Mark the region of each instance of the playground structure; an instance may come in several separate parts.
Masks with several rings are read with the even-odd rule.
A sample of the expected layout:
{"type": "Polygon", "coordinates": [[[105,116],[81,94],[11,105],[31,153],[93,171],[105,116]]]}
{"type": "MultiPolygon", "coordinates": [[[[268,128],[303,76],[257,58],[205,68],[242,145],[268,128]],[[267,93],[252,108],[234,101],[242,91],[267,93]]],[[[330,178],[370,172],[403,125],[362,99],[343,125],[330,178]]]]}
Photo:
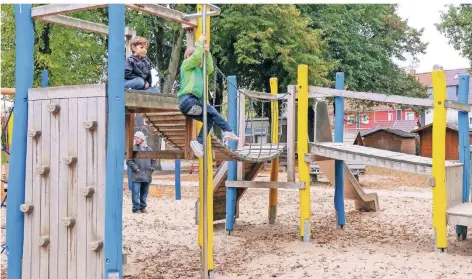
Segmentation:
{"type": "MultiPolygon", "coordinates": [[[[16,104],[10,179],[9,209],[7,213],[8,278],[47,278],[51,273],[60,278],[122,278],[122,208],[123,160],[129,158],[194,159],[188,143],[195,138],[197,125],[179,112],[175,95],[161,94],[157,95],[133,90],[123,90],[124,22],[124,5],[109,5],[109,31],[91,23],[84,23],[58,14],[104,6],[85,5],[46,5],[33,8],[29,5],[15,5],[17,32],[16,104]],[[108,85],[91,85],[33,88],[33,36],[32,17],[94,32],[106,32],[109,36],[108,85]],[[179,150],[132,152],[133,113],[143,113],[153,130],[179,150]],[[38,111],[42,117],[32,117],[38,111]]],[[[298,69],[298,85],[288,85],[287,93],[279,94],[276,78],[270,81],[272,94],[237,89],[236,77],[228,77],[229,124],[241,136],[237,147],[233,142],[228,146],[210,134],[206,148],[206,163],[199,159],[200,193],[196,216],[199,226],[199,244],[202,248],[202,277],[213,276],[212,226],[213,221],[226,218],[226,230],[229,235],[234,229],[234,219],[238,214],[238,202],[248,188],[270,188],[268,216],[271,224],[277,219],[277,188],[299,189],[300,193],[300,236],[305,242],[311,239],[309,162],[316,161],[335,186],[335,205],[338,228],[345,226],[344,199],[354,199],[357,209],[379,210],[376,194],[365,194],[343,161],[349,160],[362,161],[366,164],[429,175],[433,189],[433,225],[435,229],[436,248],[441,251],[447,248],[446,224],[458,225],[457,234],[464,240],[467,226],[472,226],[472,207],[470,202],[470,148],[467,113],[470,106],[446,99],[443,71],[433,71],[434,100],[341,90],[344,86],[343,73],[337,73],[335,89],[308,86],[308,66],[300,65],[298,69]],[[436,145],[432,159],[364,147],[343,144],[343,97],[356,98],[434,108],[434,141],[436,145]],[[272,144],[244,144],[245,98],[272,103],[272,144]],[[445,147],[446,107],[459,110],[461,153],[460,162],[445,161],[445,147]],[[334,143],[331,137],[326,104],[321,101],[316,104],[315,115],[316,135],[314,143],[308,143],[308,98],[335,97],[336,107],[334,143]],[[287,102],[288,144],[278,143],[278,101],[287,102]],[[287,182],[277,181],[278,157],[285,149],[288,155],[287,182]],[[265,161],[272,161],[271,182],[252,182],[265,161]],[[299,182],[295,179],[295,150],[297,146],[299,182]],[[214,175],[212,160],[223,162],[214,175]],[[298,135],[295,139],[295,113],[298,113],[298,135]]],[[[145,4],[126,7],[181,22],[188,28],[197,28],[195,36],[210,28],[195,19],[206,14],[202,8],[190,17],[159,5],[145,4]]],[[[459,102],[467,103],[469,75],[460,75],[459,102]]],[[[217,16],[217,9],[208,13],[217,16]]],[[[193,39],[193,30],[187,38],[193,39]]]]}

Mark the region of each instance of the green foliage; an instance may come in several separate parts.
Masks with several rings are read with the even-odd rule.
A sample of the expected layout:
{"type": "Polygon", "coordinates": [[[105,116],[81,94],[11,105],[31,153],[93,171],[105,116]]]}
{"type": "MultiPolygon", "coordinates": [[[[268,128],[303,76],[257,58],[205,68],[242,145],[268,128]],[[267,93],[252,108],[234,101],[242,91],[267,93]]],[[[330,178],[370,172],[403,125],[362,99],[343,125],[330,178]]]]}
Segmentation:
{"type": "MultiPolygon", "coordinates": [[[[427,97],[425,88],[404,70],[400,68],[394,63],[393,59],[404,60],[407,53],[413,57],[425,52],[426,44],[420,40],[423,30],[416,30],[408,26],[407,22],[401,19],[396,13],[396,5],[299,5],[300,10],[311,17],[310,27],[322,30],[322,38],[328,42],[329,47],[329,59],[339,62],[330,75],[330,79],[334,79],[335,71],[345,72],[345,82],[349,90],[362,91],[370,91],[389,94],[423,97],[427,97]]],[[[359,107],[364,109],[373,105],[371,102],[361,101],[355,101],[359,107]]]]}
{"type": "Polygon", "coordinates": [[[441,14],[441,22],[438,24],[436,24],[437,29],[448,38],[450,44],[453,45],[456,50],[460,51],[463,56],[467,57],[472,68],[472,4],[461,4],[457,6],[452,5],[448,5],[448,10],[441,14]]]}
{"type": "Polygon", "coordinates": [[[257,90],[269,91],[269,77],[279,77],[279,88],[283,88],[289,84],[296,84],[297,70],[298,64],[308,64],[310,71],[309,75],[311,84],[328,84],[327,73],[332,70],[335,63],[327,58],[327,43],[320,38],[320,32],[309,27],[309,18],[301,14],[295,5],[223,5],[221,15],[212,21],[212,49],[219,68],[228,75],[237,75],[240,86],[257,90]]]}

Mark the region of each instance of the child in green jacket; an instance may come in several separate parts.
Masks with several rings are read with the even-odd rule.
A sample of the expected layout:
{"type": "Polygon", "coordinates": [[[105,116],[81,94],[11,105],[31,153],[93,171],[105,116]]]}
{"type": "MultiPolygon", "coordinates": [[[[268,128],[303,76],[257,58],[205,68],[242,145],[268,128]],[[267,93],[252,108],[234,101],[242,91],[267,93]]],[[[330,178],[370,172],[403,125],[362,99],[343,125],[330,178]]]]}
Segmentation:
{"type": "MultiPolygon", "coordinates": [[[[212,55],[209,51],[209,46],[205,43],[207,37],[203,34],[195,44],[195,48],[190,47],[186,51],[184,57],[185,58],[181,66],[180,73],[180,89],[178,93],[179,101],[179,108],[183,114],[203,123],[203,73],[202,65],[203,55],[206,50],[207,54],[207,74],[210,75],[214,70],[212,55]]],[[[212,128],[214,123],[223,130],[225,140],[237,141],[238,137],[233,132],[226,121],[218,112],[215,108],[207,103],[207,122],[208,134],[212,128]]],[[[196,156],[199,158],[203,156],[203,126],[198,135],[197,140],[191,142],[190,145],[196,156]]]]}

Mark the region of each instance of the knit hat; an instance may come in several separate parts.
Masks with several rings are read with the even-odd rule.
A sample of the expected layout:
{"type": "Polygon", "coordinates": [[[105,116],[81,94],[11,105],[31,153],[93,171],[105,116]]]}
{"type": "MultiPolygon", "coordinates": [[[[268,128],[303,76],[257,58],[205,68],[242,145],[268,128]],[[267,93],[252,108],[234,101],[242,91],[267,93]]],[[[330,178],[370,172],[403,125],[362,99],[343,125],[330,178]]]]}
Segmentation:
{"type": "Polygon", "coordinates": [[[144,132],[138,131],[134,134],[134,137],[137,137],[143,140],[144,142],[145,140],[145,135],[142,133],[144,132]]]}

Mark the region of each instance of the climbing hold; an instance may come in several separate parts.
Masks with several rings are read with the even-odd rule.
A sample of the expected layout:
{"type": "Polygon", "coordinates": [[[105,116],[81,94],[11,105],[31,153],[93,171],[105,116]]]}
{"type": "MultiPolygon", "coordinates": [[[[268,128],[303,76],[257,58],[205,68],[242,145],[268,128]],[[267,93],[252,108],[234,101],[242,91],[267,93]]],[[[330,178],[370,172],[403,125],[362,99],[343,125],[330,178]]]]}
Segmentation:
{"type": "Polygon", "coordinates": [[[66,218],[62,218],[62,223],[63,221],[64,226],[69,227],[73,227],[75,225],[76,219],[73,217],[64,217],[66,218]]]}
{"type": "Polygon", "coordinates": [[[46,246],[49,244],[50,240],[49,241],[49,236],[42,236],[44,237],[40,237],[38,241],[38,245],[41,246],[45,247],[46,246]]]}
{"type": "Polygon", "coordinates": [[[64,158],[63,157],[62,161],[64,164],[69,165],[73,165],[77,163],[77,157],[73,156],[70,157],[64,158]]]}
{"type": "Polygon", "coordinates": [[[20,207],[20,211],[22,211],[24,213],[31,213],[33,211],[34,207],[32,204],[21,204],[20,207]]]}
{"type": "Polygon", "coordinates": [[[92,131],[96,130],[97,126],[98,126],[98,122],[96,121],[85,121],[84,123],[84,127],[89,130],[92,131]]]}
{"type": "Polygon", "coordinates": [[[50,171],[50,167],[48,166],[41,166],[36,168],[37,173],[42,176],[46,176],[49,172],[50,171]]]}
{"type": "Polygon", "coordinates": [[[48,111],[54,114],[57,114],[59,112],[61,108],[59,104],[48,104],[47,107],[48,111]]]}
{"type": "Polygon", "coordinates": [[[93,195],[95,191],[94,187],[88,186],[89,187],[85,187],[81,188],[81,194],[86,197],[89,197],[93,195]]]}
{"type": "Polygon", "coordinates": [[[91,242],[89,248],[90,246],[90,250],[95,251],[96,251],[100,250],[103,246],[103,241],[99,240],[97,241],[91,242]]]}
{"type": "Polygon", "coordinates": [[[30,129],[29,132],[29,136],[35,138],[37,138],[41,136],[41,131],[39,130],[34,130],[30,129]]]}

